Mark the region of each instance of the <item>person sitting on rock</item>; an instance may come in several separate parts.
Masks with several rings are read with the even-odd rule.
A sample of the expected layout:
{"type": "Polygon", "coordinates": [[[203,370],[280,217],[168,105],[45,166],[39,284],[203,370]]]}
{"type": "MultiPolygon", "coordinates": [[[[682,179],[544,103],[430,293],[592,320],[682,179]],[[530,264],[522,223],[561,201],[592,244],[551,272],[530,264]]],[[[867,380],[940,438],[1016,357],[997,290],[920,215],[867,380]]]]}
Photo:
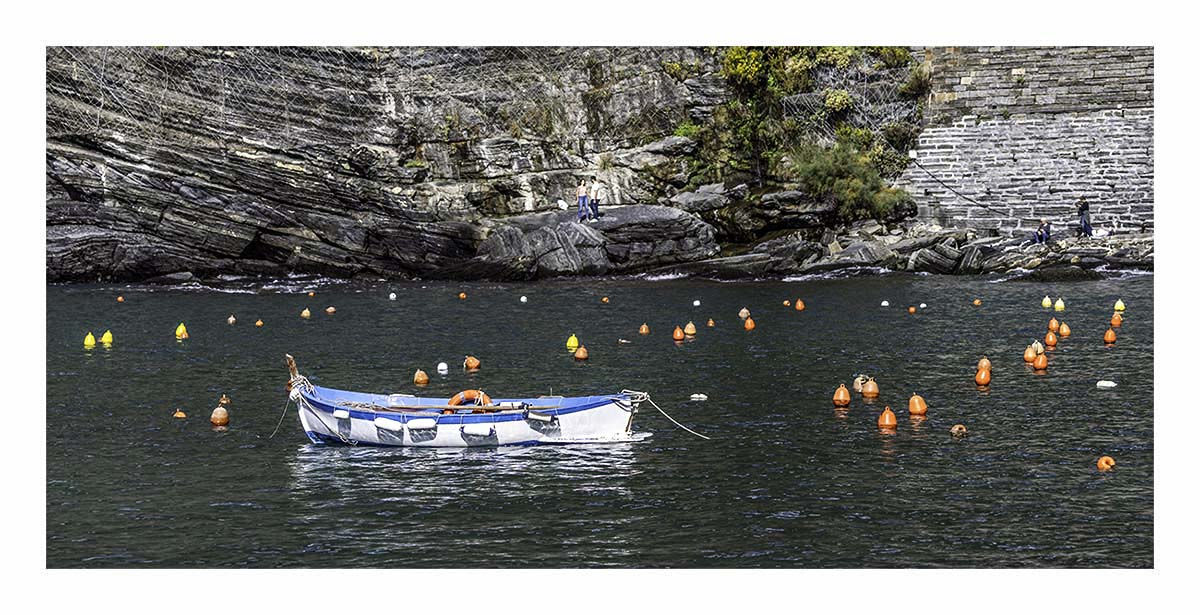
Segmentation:
{"type": "Polygon", "coordinates": [[[586,179],[580,179],[577,189],[577,197],[578,209],[577,222],[583,222],[588,216],[588,190],[586,182],[586,179]]]}
{"type": "Polygon", "coordinates": [[[594,175],[591,179],[591,184],[589,189],[588,196],[591,212],[590,220],[594,221],[599,219],[598,209],[599,193],[601,186],[601,184],[594,175]]]}
{"type": "Polygon", "coordinates": [[[1093,231],[1090,222],[1090,216],[1089,205],[1085,198],[1081,197],[1077,202],[1077,206],[1080,218],[1080,228],[1079,237],[1092,237],[1093,231]]]}
{"type": "Polygon", "coordinates": [[[1035,243],[1043,244],[1049,241],[1051,229],[1050,223],[1046,219],[1042,219],[1040,224],[1035,234],[1035,243]]]}

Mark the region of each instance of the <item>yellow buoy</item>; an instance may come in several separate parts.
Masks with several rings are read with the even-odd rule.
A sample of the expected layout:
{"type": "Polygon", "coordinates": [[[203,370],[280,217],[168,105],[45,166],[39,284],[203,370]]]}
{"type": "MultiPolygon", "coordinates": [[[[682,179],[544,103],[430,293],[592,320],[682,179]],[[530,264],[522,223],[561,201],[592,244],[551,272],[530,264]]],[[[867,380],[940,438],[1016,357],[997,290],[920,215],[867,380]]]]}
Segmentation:
{"type": "Polygon", "coordinates": [[[100,342],[104,344],[113,344],[113,336],[110,330],[106,330],[104,334],[100,337],[100,342]]]}
{"type": "Polygon", "coordinates": [[[580,345],[578,338],[572,333],[566,341],[566,350],[574,352],[580,345]]]}
{"type": "Polygon", "coordinates": [[[83,343],[85,347],[92,347],[97,343],[91,331],[89,331],[86,335],[83,343]]]}
{"type": "Polygon", "coordinates": [[[1118,312],[1123,312],[1125,309],[1125,305],[1121,299],[1118,299],[1114,305],[1114,310],[1118,312]]]}
{"type": "Polygon", "coordinates": [[[117,298],[117,302],[124,302],[124,297],[122,296],[118,296],[117,298]]]}
{"type": "Polygon", "coordinates": [[[684,328],[684,333],[687,335],[695,335],[697,331],[695,326],[693,322],[689,321],[684,328]]]}
{"type": "Polygon", "coordinates": [[[227,323],[230,325],[234,325],[236,322],[236,318],[231,314],[227,319],[227,323]]]}
{"type": "Polygon", "coordinates": [[[177,408],[173,414],[173,417],[178,419],[182,419],[187,417],[186,413],[184,413],[181,409],[177,408]]]}
{"type": "Polygon", "coordinates": [[[259,319],[255,322],[255,326],[258,327],[262,327],[264,324],[262,320],[263,319],[259,319]]]}
{"type": "Polygon", "coordinates": [[[1047,295],[1042,300],[1041,304],[1043,308],[1050,308],[1053,304],[1051,298],[1047,295]]]}
{"type": "Polygon", "coordinates": [[[1061,297],[1055,302],[1054,307],[1055,311],[1061,312],[1065,310],[1065,303],[1061,297]]]}
{"type": "Polygon", "coordinates": [[[181,322],[177,327],[175,331],[175,335],[177,339],[187,339],[187,330],[185,325],[181,322]]]}
{"type": "Polygon", "coordinates": [[[304,319],[309,319],[311,316],[311,311],[307,308],[308,307],[304,308],[300,314],[300,317],[304,319]]]}

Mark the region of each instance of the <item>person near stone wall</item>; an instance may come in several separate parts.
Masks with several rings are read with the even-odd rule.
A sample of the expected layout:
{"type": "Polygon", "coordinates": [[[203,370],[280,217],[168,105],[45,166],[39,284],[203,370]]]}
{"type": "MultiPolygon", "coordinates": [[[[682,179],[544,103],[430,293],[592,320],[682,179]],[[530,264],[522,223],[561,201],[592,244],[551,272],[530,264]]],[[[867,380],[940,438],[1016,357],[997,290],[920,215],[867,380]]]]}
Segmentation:
{"type": "Polygon", "coordinates": [[[578,209],[577,222],[583,222],[585,218],[589,218],[588,211],[588,189],[586,179],[580,179],[577,189],[577,199],[578,209]]]}
{"type": "Polygon", "coordinates": [[[1090,208],[1086,198],[1082,197],[1077,201],[1077,206],[1080,219],[1080,226],[1079,237],[1092,237],[1093,231],[1090,222],[1090,208]]]}
{"type": "Polygon", "coordinates": [[[1041,219],[1041,222],[1035,233],[1035,243],[1044,244],[1049,240],[1051,231],[1051,226],[1047,219],[1041,219]]]}
{"type": "Polygon", "coordinates": [[[602,185],[594,175],[591,180],[588,196],[591,212],[591,219],[594,221],[599,219],[598,208],[599,195],[602,185]]]}

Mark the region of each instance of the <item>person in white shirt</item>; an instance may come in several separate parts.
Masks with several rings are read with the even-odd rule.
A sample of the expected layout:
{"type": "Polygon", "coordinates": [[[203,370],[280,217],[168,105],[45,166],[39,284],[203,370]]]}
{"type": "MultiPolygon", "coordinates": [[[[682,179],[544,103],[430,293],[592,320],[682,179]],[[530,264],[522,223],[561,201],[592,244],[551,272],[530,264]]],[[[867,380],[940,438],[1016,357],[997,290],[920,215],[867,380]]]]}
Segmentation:
{"type": "Polygon", "coordinates": [[[588,194],[590,208],[591,220],[595,221],[599,219],[598,210],[599,193],[602,185],[594,175],[591,179],[591,183],[588,194]]]}

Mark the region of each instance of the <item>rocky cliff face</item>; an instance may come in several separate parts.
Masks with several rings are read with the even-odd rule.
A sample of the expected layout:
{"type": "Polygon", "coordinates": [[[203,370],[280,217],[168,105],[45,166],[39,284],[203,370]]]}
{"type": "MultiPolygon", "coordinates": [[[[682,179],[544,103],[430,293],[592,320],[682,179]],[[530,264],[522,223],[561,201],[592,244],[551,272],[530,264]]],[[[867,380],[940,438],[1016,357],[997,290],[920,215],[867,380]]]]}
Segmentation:
{"type": "MultiPolygon", "coordinates": [[[[1065,238],[1048,247],[1028,245],[1029,225],[1080,195],[1117,195],[1094,214],[1097,225],[1125,231],[1152,228],[1152,68],[1148,65],[1093,72],[1118,88],[1101,91],[1074,83],[1089,68],[1089,54],[1053,48],[919,52],[934,70],[928,125],[916,147],[918,163],[899,180],[912,191],[921,209],[896,210],[889,219],[843,224],[832,206],[784,182],[750,186],[737,180],[701,186],[690,163],[699,145],[675,129],[703,124],[733,96],[717,68],[722,50],[702,48],[47,48],[47,271],[49,280],[143,280],[160,276],[311,273],[339,276],[513,279],[665,271],[722,277],[777,276],[868,266],[942,273],[971,273],[1041,267],[1153,266],[1152,235],[1078,245],[1065,238]],[[600,221],[577,223],[574,198],[579,180],[595,176],[603,183],[600,221]],[[1062,90],[1052,98],[1028,97],[1026,80],[1062,90]],[[1096,105],[1101,123],[1061,106],[1096,105]],[[1140,102],[1141,109],[1110,111],[1109,99],[1140,102]],[[998,116],[962,116],[984,105],[998,116]],[[1020,113],[1010,119],[997,105],[1013,105],[1020,113]],[[982,209],[961,198],[963,194],[991,205],[982,209]]],[[[814,91],[782,99],[788,121],[821,127],[815,134],[829,140],[835,125],[823,120],[829,88],[845,92],[853,103],[846,120],[872,126],[918,121],[921,109],[895,95],[910,68],[861,64],[813,69],[814,91]]],[[[1146,61],[1146,49],[1107,50],[1096,61],[1113,65],[1127,56],[1146,61]]]]}
{"type": "MultiPolygon", "coordinates": [[[[47,52],[47,262],[49,279],[136,279],[175,272],[284,274],[292,271],[344,276],[435,276],[464,273],[474,258],[498,255],[495,233],[530,232],[527,222],[504,222],[513,215],[558,210],[560,198],[573,207],[578,180],[594,175],[602,179],[604,205],[652,203],[681,178],[673,155],[688,147],[688,139],[664,138],[684,119],[701,120],[724,95],[710,52],[688,48],[397,48],[389,49],[267,48],[50,48],[47,52]]],[[[642,240],[665,218],[649,213],[618,216],[634,230],[606,235],[610,265],[618,270],[676,262],[661,246],[649,250],[613,242],[642,240]],[[639,254],[638,258],[611,260],[621,250],[639,254]]],[[[708,225],[685,212],[672,212],[662,241],[714,250],[708,225]]],[[[578,270],[556,260],[532,267],[542,273],[572,273],[610,267],[593,258],[584,265],[578,270]]],[[[543,235],[558,233],[556,216],[543,235]]],[[[520,248],[527,258],[538,250],[520,248]]]]}

